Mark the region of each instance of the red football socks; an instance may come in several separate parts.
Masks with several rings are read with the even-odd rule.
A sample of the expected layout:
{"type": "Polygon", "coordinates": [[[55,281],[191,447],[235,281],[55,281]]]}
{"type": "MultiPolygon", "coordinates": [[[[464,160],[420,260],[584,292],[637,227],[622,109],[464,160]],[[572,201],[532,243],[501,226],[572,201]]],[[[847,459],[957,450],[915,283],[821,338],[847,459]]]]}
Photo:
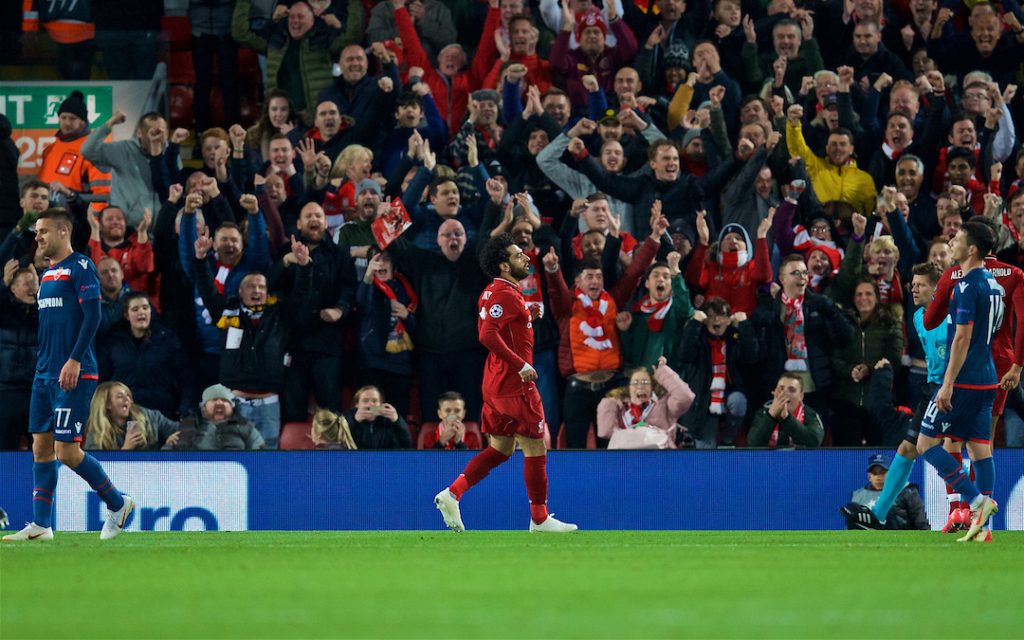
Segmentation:
{"type": "Polygon", "coordinates": [[[449,490],[457,500],[461,498],[464,492],[487,476],[490,471],[506,461],[508,457],[492,447],[487,447],[473,458],[467,465],[461,475],[450,485],[449,490]]]}
{"type": "Polygon", "coordinates": [[[548,480],[546,473],[546,456],[524,457],[524,478],[530,505],[531,518],[536,525],[545,521],[548,516],[547,504],[548,480]]]}

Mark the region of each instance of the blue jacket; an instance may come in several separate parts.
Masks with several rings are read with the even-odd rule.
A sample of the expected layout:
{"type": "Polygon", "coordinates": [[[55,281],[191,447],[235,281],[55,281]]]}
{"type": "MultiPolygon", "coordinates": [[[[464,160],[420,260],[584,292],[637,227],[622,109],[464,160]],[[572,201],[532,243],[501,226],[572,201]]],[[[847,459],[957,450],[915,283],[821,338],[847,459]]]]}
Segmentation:
{"type": "Polygon", "coordinates": [[[407,154],[408,140],[414,130],[419,132],[424,139],[429,140],[433,149],[442,149],[447,143],[448,133],[446,125],[438,110],[435,102],[431,96],[427,95],[422,100],[423,108],[426,124],[415,129],[397,127],[389,133],[378,143],[376,156],[378,165],[385,176],[390,175],[402,157],[407,154]]]}
{"type": "MultiPolygon", "coordinates": [[[[413,245],[419,248],[440,253],[437,243],[437,233],[441,225],[445,221],[428,201],[421,204],[418,199],[434,177],[434,173],[424,167],[420,167],[404,193],[402,201],[410,215],[412,225],[405,234],[413,245]]],[[[460,208],[456,217],[465,227],[467,235],[467,243],[474,241],[483,216],[482,202],[489,199],[486,193],[486,181],[490,177],[482,163],[466,170],[472,175],[480,196],[473,202],[460,201],[460,208]]]]}
{"type": "MultiPolygon", "coordinates": [[[[216,321],[202,303],[200,293],[195,286],[196,278],[193,264],[194,260],[194,245],[196,238],[195,214],[183,213],[180,228],[178,247],[180,262],[186,277],[193,286],[196,320],[202,351],[209,354],[220,354],[223,341],[223,333],[214,325],[216,321]]],[[[240,282],[245,275],[254,271],[266,273],[270,265],[269,243],[265,221],[261,211],[249,216],[248,234],[242,256],[236,266],[231,269],[224,286],[224,297],[229,298],[237,293],[240,282]]],[[[206,257],[216,275],[216,261],[212,252],[206,257]]]]}

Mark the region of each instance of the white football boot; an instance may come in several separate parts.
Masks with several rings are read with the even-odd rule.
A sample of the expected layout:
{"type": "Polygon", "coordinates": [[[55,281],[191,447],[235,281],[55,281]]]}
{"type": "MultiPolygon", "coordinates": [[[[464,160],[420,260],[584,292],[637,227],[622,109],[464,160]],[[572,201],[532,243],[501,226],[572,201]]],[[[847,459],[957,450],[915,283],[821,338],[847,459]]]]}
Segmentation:
{"type": "Polygon", "coordinates": [[[107,510],[106,518],[100,536],[101,540],[112,539],[120,534],[128,519],[128,516],[135,507],[135,502],[129,495],[122,494],[124,502],[122,508],[116,511],[107,510]]]}
{"type": "Polygon", "coordinates": [[[53,532],[51,527],[41,527],[29,521],[23,529],[15,533],[3,536],[2,541],[48,541],[53,540],[53,532]]]}
{"type": "Polygon", "coordinates": [[[459,502],[447,487],[436,495],[434,499],[435,505],[442,515],[445,523],[452,531],[459,532],[464,532],[465,528],[461,516],[459,502]]]}
{"type": "Polygon", "coordinates": [[[557,520],[552,514],[550,514],[542,523],[538,524],[534,523],[531,518],[529,532],[535,532],[565,533],[577,531],[578,528],[576,524],[567,523],[557,520]]]}

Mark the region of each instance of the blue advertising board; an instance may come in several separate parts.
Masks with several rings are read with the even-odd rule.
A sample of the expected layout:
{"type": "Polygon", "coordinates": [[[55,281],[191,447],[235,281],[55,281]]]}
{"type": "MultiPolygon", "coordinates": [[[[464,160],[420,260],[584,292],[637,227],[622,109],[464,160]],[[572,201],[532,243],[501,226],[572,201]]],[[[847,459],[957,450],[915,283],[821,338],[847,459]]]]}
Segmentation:
{"type": "MultiPolygon", "coordinates": [[[[128,530],[427,530],[443,528],[431,498],[459,474],[474,452],[412,451],[385,452],[297,451],[236,453],[97,453],[113,481],[139,503],[128,530]]],[[[700,530],[835,529],[844,527],[837,509],[848,500],[852,490],[866,483],[866,464],[873,450],[774,451],[737,449],[714,451],[557,451],[549,454],[550,510],[585,529],[667,529],[700,530]]],[[[519,453],[463,496],[462,513],[468,529],[526,529],[530,519],[519,453]]],[[[61,468],[57,490],[55,526],[63,530],[98,530],[102,523],[103,503],[71,470],[61,468]]],[[[1024,530],[1024,449],[998,450],[996,498],[1002,507],[994,522],[994,528],[1024,530]]],[[[7,511],[15,528],[31,519],[32,461],[29,452],[0,453],[0,506],[7,511]]],[[[932,470],[919,461],[910,480],[919,484],[933,529],[945,524],[945,490],[932,470]]]]}

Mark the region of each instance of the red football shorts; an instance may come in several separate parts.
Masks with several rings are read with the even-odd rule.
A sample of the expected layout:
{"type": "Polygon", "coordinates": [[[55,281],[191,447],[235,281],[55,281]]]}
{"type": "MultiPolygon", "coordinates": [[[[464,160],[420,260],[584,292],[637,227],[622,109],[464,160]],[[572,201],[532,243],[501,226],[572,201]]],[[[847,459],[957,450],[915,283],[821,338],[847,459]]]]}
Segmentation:
{"type": "Polygon", "coordinates": [[[992,415],[998,417],[1003,415],[1008,393],[1006,390],[1000,388],[997,391],[993,404],[992,415]]]}
{"type": "Polygon", "coordinates": [[[521,436],[532,439],[542,439],[547,428],[544,417],[542,401],[537,390],[532,388],[520,396],[513,396],[485,398],[481,415],[481,426],[483,433],[507,437],[521,436]]]}

